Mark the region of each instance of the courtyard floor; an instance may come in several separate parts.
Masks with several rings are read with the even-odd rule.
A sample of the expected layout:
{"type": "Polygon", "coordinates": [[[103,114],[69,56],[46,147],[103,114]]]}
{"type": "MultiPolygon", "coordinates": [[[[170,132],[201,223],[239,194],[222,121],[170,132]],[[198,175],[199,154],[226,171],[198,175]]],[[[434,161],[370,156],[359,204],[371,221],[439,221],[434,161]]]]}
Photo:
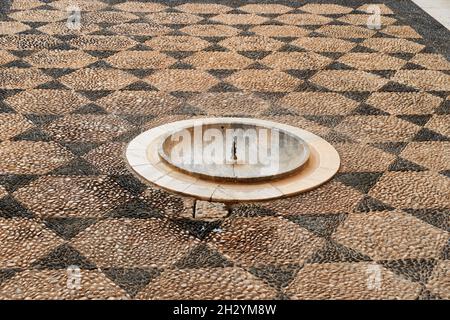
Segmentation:
{"type": "Polygon", "coordinates": [[[11,0],[0,9],[0,299],[450,299],[450,49],[450,32],[409,1],[376,1],[381,11],[381,30],[367,28],[369,15],[363,1],[173,1],[147,2],[84,0],[11,0]],[[237,203],[229,206],[227,218],[211,222],[192,219],[195,200],[170,193],[139,181],[126,167],[123,152],[128,142],[141,132],[167,122],[205,116],[255,117],[293,125],[317,134],[331,143],[341,155],[341,169],[333,179],[317,189],[291,198],[257,203],[237,203]],[[81,10],[81,30],[68,29],[66,8],[76,1],[81,10]]]}

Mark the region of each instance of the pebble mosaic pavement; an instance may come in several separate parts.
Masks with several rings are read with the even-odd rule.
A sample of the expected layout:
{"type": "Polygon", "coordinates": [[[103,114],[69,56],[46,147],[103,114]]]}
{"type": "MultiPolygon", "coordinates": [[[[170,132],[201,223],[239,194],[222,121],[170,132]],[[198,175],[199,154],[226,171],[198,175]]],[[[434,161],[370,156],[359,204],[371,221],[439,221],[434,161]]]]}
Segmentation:
{"type": "Polygon", "coordinates": [[[83,11],[81,31],[69,30],[66,26],[68,0],[1,0],[0,21],[0,299],[8,299],[376,299],[450,299],[450,93],[449,32],[409,1],[381,1],[383,29],[371,30],[366,27],[367,15],[362,1],[291,1],[143,2],[76,0],[83,11]],[[299,126],[329,140],[342,156],[342,167],[333,180],[315,190],[295,197],[263,203],[232,205],[226,218],[215,221],[192,220],[195,201],[143,184],[126,169],[123,154],[125,144],[142,131],[166,122],[204,116],[234,116],[257,117],[299,126]],[[81,289],[67,288],[67,266],[81,267],[81,289]],[[367,271],[375,266],[381,271],[381,288],[369,288],[367,271]]]}

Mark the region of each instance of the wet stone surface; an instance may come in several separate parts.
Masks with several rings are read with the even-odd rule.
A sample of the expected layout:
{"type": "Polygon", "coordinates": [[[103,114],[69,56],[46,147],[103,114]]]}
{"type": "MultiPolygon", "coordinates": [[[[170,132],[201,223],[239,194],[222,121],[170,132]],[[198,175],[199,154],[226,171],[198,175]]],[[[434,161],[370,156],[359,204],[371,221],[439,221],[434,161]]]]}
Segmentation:
{"type": "Polygon", "coordinates": [[[449,31],[421,11],[414,9],[411,1],[381,1],[382,27],[379,31],[365,27],[369,8],[360,1],[278,1],[251,3],[240,1],[176,2],[76,0],[83,12],[80,30],[67,29],[67,5],[73,1],[10,0],[0,16],[0,299],[446,299],[450,298],[449,273],[450,169],[449,164],[450,118],[449,31]],[[301,127],[331,142],[341,155],[341,170],[331,181],[317,189],[291,198],[259,203],[236,203],[228,207],[181,196],[143,183],[127,169],[123,155],[128,142],[143,131],[169,122],[207,116],[240,116],[260,118],[301,127]],[[80,286],[68,286],[68,279],[80,272],[80,286]],[[370,275],[380,276],[381,282],[367,283],[370,275]]]}

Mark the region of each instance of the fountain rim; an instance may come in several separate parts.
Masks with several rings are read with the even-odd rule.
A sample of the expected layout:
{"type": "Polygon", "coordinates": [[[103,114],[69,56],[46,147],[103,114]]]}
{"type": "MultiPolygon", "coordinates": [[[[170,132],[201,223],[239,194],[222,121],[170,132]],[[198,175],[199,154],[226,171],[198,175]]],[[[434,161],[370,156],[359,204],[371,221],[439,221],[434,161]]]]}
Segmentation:
{"type": "MultiPolygon", "coordinates": [[[[166,142],[169,137],[176,133],[186,129],[192,128],[196,125],[192,123],[182,127],[178,127],[168,132],[162,136],[158,142],[159,145],[158,150],[159,156],[168,164],[174,168],[184,173],[201,178],[208,179],[215,181],[241,182],[245,182],[249,183],[257,181],[268,181],[282,178],[293,174],[302,168],[308,160],[310,155],[310,148],[304,139],[288,130],[282,128],[254,123],[245,121],[246,118],[238,118],[242,121],[232,123],[228,122],[201,123],[201,126],[210,125],[220,125],[235,124],[266,128],[270,130],[276,129],[286,135],[297,140],[304,148],[304,152],[295,167],[288,170],[281,171],[278,173],[270,175],[250,175],[243,177],[207,174],[199,171],[188,170],[172,161],[164,150],[163,144],[166,142]]],[[[203,118],[206,119],[214,119],[212,118],[203,118]]],[[[213,118],[217,120],[221,118],[213,118]]]]}

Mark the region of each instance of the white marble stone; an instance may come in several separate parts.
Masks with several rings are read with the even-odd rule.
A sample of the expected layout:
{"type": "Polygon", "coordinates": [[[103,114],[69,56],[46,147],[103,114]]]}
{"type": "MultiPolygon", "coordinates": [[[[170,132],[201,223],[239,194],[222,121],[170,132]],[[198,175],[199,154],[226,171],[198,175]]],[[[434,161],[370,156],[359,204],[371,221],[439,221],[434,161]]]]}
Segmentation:
{"type": "Polygon", "coordinates": [[[294,195],[315,188],[329,180],[338,171],[340,164],[340,158],[335,149],[327,142],[321,138],[305,130],[286,125],[264,120],[240,118],[207,118],[201,120],[205,123],[231,123],[235,121],[240,121],[258,126],[279,127],[292,133],[298,134],[308,145],[310,152],[310,156],[307,162],[298,170],[289,176],[267,181],[256,181],[251,183],[240,181],[220,181],[192,175],[178,169],[162,160],[159,154],[160,146],[164,138],[170,133],[198,122],[200,120],[185,120],[164,125],[145,132],[138,136],[129,144],[125,154],[130,168],[144,181],[155,184],[165,189],[204,200],[225,202],[246,201],[261,201],[294,195]]]}

